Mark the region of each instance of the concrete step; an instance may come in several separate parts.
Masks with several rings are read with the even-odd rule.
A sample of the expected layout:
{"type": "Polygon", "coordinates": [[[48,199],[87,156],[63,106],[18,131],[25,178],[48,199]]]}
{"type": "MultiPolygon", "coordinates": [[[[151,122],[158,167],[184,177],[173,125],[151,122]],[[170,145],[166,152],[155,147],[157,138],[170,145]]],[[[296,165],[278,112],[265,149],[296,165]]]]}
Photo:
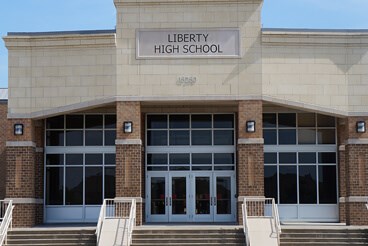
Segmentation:
{"type": "Polygon", "coordinates": [[[365,245],[365,246],[368,244],[366,243],[359,243],[337,242],[306,242],[302,243],[288,242],[287,243],[281,242],[281,246],[343,246],[352,245],[356,246],[365,245]]]}
{"type": "Polygon", "coordinates": [[[35,246],[39,245],[40,246],[48,245],[49,246],[58,246],[81,245],[85,245],[89,246],[96,245],[96,241],[95,230],[89,229],[70,229],[44,228],[32,228],[30,229],[27,228],[23,229],[16,229],[9,232],[8,236],[7,245],[18,246],[22,245],[23,246],[31,245],[35,246]]]}
{"type": "Polygon", "coordinates": [[[297,238],[301,237],[316,238],[359,238],[366,238],[367,234],[363,233],[287,233],[283,232],[281,235],[281,239],[288,238],[297,238]]]}
{"type": "Polygon", "coordinates": [[[135,244],[137,243],[132,243],[131,246],[208,246],[217,245],[234,246],[244,246],[244,243],[172,243],[168,244],[156,243],[143,243],[135,244]]]}
{"type": "Polygon", "coordinates": [[[363,242],[368,243],[368,240],[365,238],[332,238],[334,237],[326,238],[316,238],[304,237],[301,237],[297,238],[284,238],[280,241],[285,242],[350,242],[363,242]]]}
{"type": "Polygon", "coordinates": [[[164,244],[163,243],[167,244],[168,243],[172,244],[185,243],[241,243],[246,241],[244,239],[232,238],[219,238],[221,237],[215,238],[186,238],[184,239],[180,237],[179,237],[175,239],[172,238],[168,239],[163,238],[161,239],[134,239],[133,238],[132,243],[160,243],[164,244]]]}
{"type": "Polygon", "coordinates": [[[165,238],[170,239],[174,238],[179,238],[179,237],[184,239],[187,238],[202,238],[205,236],[209,236],[212,238],[238,238],[242,239],[244,238],[244,234],[189,234],[185,233],[181,234],[180,233],[172,234],[166,234],[162,233],[164,234],[133,234],[134,239],[135,238],[146,239],[160,239],[165,238]]]}

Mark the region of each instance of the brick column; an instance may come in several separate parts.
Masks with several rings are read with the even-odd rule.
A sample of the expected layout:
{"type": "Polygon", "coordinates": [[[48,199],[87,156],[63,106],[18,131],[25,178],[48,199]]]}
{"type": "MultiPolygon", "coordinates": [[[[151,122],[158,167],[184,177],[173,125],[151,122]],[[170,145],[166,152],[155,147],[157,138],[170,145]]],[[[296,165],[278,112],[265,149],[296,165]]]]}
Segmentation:
{"type": "Polygon", "coordinates": [[[142,179],[144,170],[144,166],[142,163],[142,151],[141,128],[141,110],[139,102],[117,102],[116,108],[117,114],[117,128],[116,151],[116,197],[123,197],[136,198],[137,202],[137,223],[138,225],[142,224],[142,215],[144,214],[143,198],[143,188],[144,190],[142,179]],[[130,120],[133,124],[133,133],[123,133],[123,123],[130,120]]]}
{"type": "Polygon", "coordinates": [[[6,188],[6,135],[8,131],[7,116],[7,103],[1,102],[0,103],[0,134],[1,132],[0,141],[0,200],[2,200],[5,198],[6,188]]]}
{"type": "Polygon", "coordinates": [[[237,177],[238,211],[238,220],[241,225],[242,219],[241,205],[245,196],[264,197],[264,159],[262,121],[262,101],[258,100],[251,101],[240,101],[238,105],[238,132],[237,155],[237,177]],[[247,133],[245,127],[247,121],[256,121],[256,131],[253,133],[247,133]]]}
{"type": "Polygon", "coordinates": [[[365,206],[368,198],[368,144],[368,132],[364,133],[356,133],[356,121],[364,121],[368,124],[368,117],[350,117],[345,120],[344,130],[343,132],[339,131],[340,134],[345,137],[345,145],[340,145],[339,150],[339,155],[340,159],[339,163],[340,177],[340,189],[342,189],[340,192],[340,218],[341,222],[345,221],[349,225],[368,225],[368,212],[365,206]]]}
{"type": "Polygon", "coordinates": [[[6,147],[7,163],[6,200],[13,200],[15,207],[13,214],[13,225],[16,227],[30,227],[42,223],[43,219],[43,133],[43,122],[29,119],[12,119],[8,121],[8,126],[6,147]],[[16,123],[24,124],[24,135],[15,136],[13,132],[13,128],[16,123]]]}

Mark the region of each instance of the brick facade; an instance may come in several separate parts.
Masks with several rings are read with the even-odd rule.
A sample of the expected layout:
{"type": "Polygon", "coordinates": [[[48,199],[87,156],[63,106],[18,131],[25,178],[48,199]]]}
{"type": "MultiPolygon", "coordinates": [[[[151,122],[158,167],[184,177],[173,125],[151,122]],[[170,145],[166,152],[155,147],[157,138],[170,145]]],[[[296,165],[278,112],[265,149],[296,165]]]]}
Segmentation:
{"type": "Polygon", "coordinates": [[[5,198],[6,186],[6,134],[8,131],[7,126],[8,128],[7,121],[7,103],[5,102],[0,102],[0,200],[4,199],[5,198]]]}
{"type": "MultiPolygon", "coordinates": [[[[241,140],[250,141],[247,143],[243,143],[239,142],[237,145],[237,192],[239,197],[250,196],[264,196],[264,158],[263,143],[257,143],[263,139],[262,126],[262,101],[240,101],[238,109],[238,139],[241,140]],[[253,133],[247,133],[245,129],[246,122],[254,120],[256,123],[256,131],[253,133]]],[[[241,205],[244,201],[238,201],[238,221],[240,225],[242,222],[242,218],[241,205]]]]}
{"type": "Polygon", "coordinates": [[[9,131],[7,131],[7,141],[12,144],[6,147],[7,161],[6,197],[8,199],[14,199],[15,208],[13,216],[13,225],[16,227],[27,227],[36,225],[43,222],[43,207],[42,203],[43,195],[43,155],[42,151],[43,143],[43,121],[35,121],[28,119],[12,119],[8,121],[9,131]],[[14,123],[20,123],[24,125],[24,134],[20,136],[15,136],[12,131],[14,123]]]}
{"type": "MultiPolygon", "coordinates": [[[[116,197],[123,197],[144,198],[143,192],[144,188],[144,175],[142,175],[144,171],[144,164],[142,160],[142,143],[138,144],[134,142],[129,142],[130,141],[142,141],[141,136],[141,125],[142,121],[141,116],[141,108],[139,102],[117,102],[116,108],[117,114],[117,134],[116,157],[116,197]],[[133,124],[133,133],[123,133],[123,125],[125,121],[131,121],[133,124]],[[119,143],[120,140],[128,142],[119,143]]],[[[142,216],[144,213],[144,204],[137,202],[137,216],[136,220],[138,225],[142,224],[142,216]]]]}
{"type": "Polygon", "coordinates": [[[356,133],[356,121],[365,121],[368,123],[368,117],[348,117],[350,118],[340,120],[338,128],[339,152],[339,176],[340,218],[340,222],[344,222],[349,225],[368,225],[368,211],[365,206],[368,195],[368,189],[367,185],[368,179],[368,143],[365,142],[368,137],[368,132],[364,133],[356,133]]]}

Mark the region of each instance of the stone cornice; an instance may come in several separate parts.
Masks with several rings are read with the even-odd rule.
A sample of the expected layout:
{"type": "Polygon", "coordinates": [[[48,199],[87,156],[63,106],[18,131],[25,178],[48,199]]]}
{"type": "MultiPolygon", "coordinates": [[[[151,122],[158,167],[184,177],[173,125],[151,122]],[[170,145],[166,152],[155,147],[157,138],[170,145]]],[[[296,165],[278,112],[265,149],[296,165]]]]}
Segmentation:
{"type": "Polygon", "coordinates": [[[86,47],[84,48],[93,47],[116,47],[116,33],[97,33],[85,34],[75,33],[77,34],[69,33],[58,33],[60,34],[49,32],[51,33],[40,33],[36,35],[32,35],[32,33],[26,34],[28,33],[16,33],[3,37],[5,44],[8,49],[23,48],[33,48],[56,47],[86,47]]]}
{"type": "Polygon", "coordinates": [[[358,47],[368,46],[368,30],[325,30],[291,29],[262,29],[262,44],[267,45],[292,45],[315,46],[345,46],[343,47],[360,46],[358,47]]]}
{"type": "Polygon", "coordinates": [[[116,6],[131,6],[152,5],[164,5],[162,4],[169,5],[189,5],[210,4],[226,4],[237,3],[237,4],[241,3],[248,4],[246,3],[255,4],[259,4],[263,2],[263,0],[114,0],[115,7],[116,6]]]}

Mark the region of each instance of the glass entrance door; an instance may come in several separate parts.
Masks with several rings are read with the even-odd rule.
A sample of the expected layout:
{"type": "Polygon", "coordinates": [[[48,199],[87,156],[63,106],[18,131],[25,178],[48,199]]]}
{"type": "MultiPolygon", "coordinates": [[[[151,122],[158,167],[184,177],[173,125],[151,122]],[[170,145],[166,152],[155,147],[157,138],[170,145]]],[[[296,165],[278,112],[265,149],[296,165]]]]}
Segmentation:
{"type": "Polygon", "coordinates": [[[193,186],[192,190],[194,199],[192,203],[193,209],[193,221],[198,222],[230,222],[236,220],[235,213],[236,206],[235,193],[235,174],[232,172],[227,172],[201,173],[193,173],[193,180],[192,182],[193,186]]]}
{"type": "Polygon", "coordinates": [[[164,174],[152,174],[148,175],[148,186],[146,190],[150,192],[147,196],[146,211],[148,211],[147,216],[147,222],[187,222],[189,218],[188,217],[188,181],[189,175],[181,173],[166,173],[164,174]]]}

